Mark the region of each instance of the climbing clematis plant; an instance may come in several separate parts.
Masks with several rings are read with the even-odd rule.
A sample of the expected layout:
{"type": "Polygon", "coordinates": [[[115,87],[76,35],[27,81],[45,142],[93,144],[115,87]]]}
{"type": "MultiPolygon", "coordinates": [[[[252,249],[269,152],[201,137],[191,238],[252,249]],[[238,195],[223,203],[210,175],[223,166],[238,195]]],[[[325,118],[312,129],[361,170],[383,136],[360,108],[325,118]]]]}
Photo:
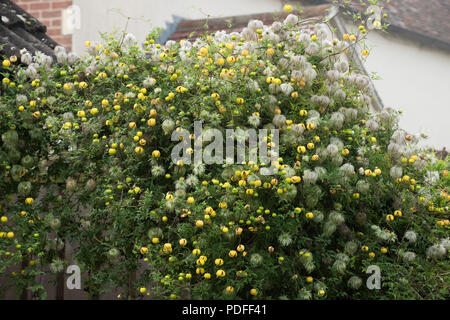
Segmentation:
{"type": "Polygon", "coordinates": [[[354,34],[337,39],[326,23],[306,28],[299,16],[293,14],[268,26],[254,19],[241,32],[218,32],[163,45],[156,43],[157,32],[152,32],[141,45],[129,34],[117,38],[106,34],[103,43],[86,42],[87,55],[80,57],[57,46],[54,58],[22,51],[22,57],[4,57],[0,102],[0,266],[2,281],[21,290],[31,290],[36,298],[46,296],[45,288],[37,281],[39,275],[64,273],[67,264],[77,264],[85,275],[81,287],[93,297],[115,289],[122,297],[164,299],[345,299],[445,298],[449,296],[449,161],[439,161],[416,145],[422,137],[409,134],[398,127],[398,112],[392,109],[371,112],[372,90],[371,79],[354,68],[345,51],[356,42],[354,34]],[[214,164],[202,160],[210,142],[227,136],[227,130],[233,130],[232,138],[242,142],[231,147],[241,159],[226,157],[216,148],[214,164]],[[185,159],[172,162],[172,151],[182,143],[185,159]],[[266,129],[268,134],[252,145],[250,132],[266,129]],[[68,261],[61,253],[68,244],[73,248],[73,260],[68,261]],[[267,162],[255,151],[264,144],[271,161],[267,162]],[[378,270],[379,281],[369,282],[370,270],[378,270]],[[195,123],[200,122],[204,131],[199,135],[195,132],[195,123]],[[9,272],[15,265],[20,271],[9,272]],[[272,168],[269,175],[262,170],[272,168]]]}

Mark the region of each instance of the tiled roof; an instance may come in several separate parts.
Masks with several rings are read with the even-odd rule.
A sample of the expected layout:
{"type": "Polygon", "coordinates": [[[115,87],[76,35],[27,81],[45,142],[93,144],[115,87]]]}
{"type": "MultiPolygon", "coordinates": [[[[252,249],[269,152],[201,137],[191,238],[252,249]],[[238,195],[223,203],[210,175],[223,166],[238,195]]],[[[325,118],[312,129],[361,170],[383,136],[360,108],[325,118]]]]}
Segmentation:
{"type": "MultiPolygon", "coordinates": [[[[284,19],[288,14],[284,12],[277,13],[266,13],[246,15],[228,17],[196,20],[184,20],[179,23],[175,32],[168,39],[178,41],[187,38],[190,36],[197,37],[206,32],[210,33],[223,30],[229,32],[240,31],[248,25],[249,20],[255,19],[260,20],[266,25],[270,25],[277,20],[284,19]]],[[[303,7],[301,13],[295,12],[303,19],[308,19],[312,22],[319,22],[327,15],[330,5],[326,4],[322,5],[303,7]]]]}
{"type": "Polygon", "coordinates": [[[53,56],[53,48],[58,44],[48,36],[46,34],[46,26],[33,17],[10,0],[0,0],[0,54],[8,56],[15,55],[19,55],[19,51],[24,48],[33,54],[37,51],[40,51],[48,55],[53,56]]]}
{"type": "MultiPolygon", "coordinates": [[[[396,0],[389,3],[384,3],[385,11],[388,15],[387,21],[397,27],[417,33],[432,38],[450,43],[450,0],[396,0]]],[[[353,0],[354,4],[357,1],[353,0]]]]}
{"type": "MultiPolygon", "coordinates": [[[[387,2],[387,0],[380,0],[380,5],[384,7],[383,12],[389,16],[382,21],[390,24],[389,32],[402,34],[418,40],[431,41],[433,45],[446,49],[450,49],[450,0],[395,0],[387,2]]],[[[211,32],[221,30],[238,31],[245,27],[249,19],[257,19],[261,20],[266,24],[271,24],[274,20],[274,13],[266,13],[264,14],[258,14],[211,19],[195,20],[188,20],[180,22],[177,29],[170,39],[175,40],[179,40],[188,36],[193,32],[198,35],[206,31],[211,32]],[[204,27],[207,22],[208,30],[204,27]]],[[[313,17],[323,18],[329,6],[334,4],[334,0],[311,0],[307,1],[299,1],[301,4],[306,2],[310,5],[302,6],[303,13],[299,15],[304,18],[313,17]]],[[[352,11],[356,11],[365,12],[367,7],[362,6],[359,0],[351,0],[349,6],[352,11]]],[[[286,16],[286,13],[279,13],[279,17],[286,16]]]]}
{"type": "MultiPolygon", "coordinates": [[[[393,0],[388,2],[387,0],[379,0],[380,6],[384,7],[383,12],[387,14],[387,18],[383,18],[382,21],[391,24],[390,28],[388,32],[395,32],[407,35],[413,38],[431,41],[438,46],[446,48],[450,48],[450,0],[393,0]]],[[[367,8],[362,6],[359,0],[351,0],[349,5],[351,9],[364,13],[367,8]]],[[[310,0],[309,3],[333,3],[333,0],[310,0]]]]}

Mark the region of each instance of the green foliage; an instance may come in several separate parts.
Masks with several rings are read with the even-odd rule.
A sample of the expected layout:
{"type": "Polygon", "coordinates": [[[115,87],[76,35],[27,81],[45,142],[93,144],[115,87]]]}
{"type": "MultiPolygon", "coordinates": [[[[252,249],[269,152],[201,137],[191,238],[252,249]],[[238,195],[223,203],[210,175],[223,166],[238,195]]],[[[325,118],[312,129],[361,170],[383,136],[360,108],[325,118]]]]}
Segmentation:
{"type": "Polygon", "coordinates": [[[103,45],[86,42],[89,55],[76,59],[57,48],[58,63],[49,66],[39,54],[30,66],[19,65],[12,56],[8,61],[0,99],[0,197],[2,221],[0,228],[0,268],[3,277],[20,290],[31,290],[36,298],[46,296],[45,289],[37,283],[37,275],[60,271],[67,264],[77,263],[86,276],[82,286],[92,297],[119,287],[124,298],[141,298],[147,294],[152,298],[245,299],[254,297],[262,299],[448,299],[448,245],[449,161],[438,161],[415,145],[420,140],[397,127],[397,113],[389,110],[373,115],[369,110],[371,92],[369,78],[348,67],[344,53],[349,41],[326,41],[324,25],[314,26],[314,35],[296,28],[297,22],[292,19],[264,33],[255,21],[241,34],[205,35],[194,42],[177,42],[165,47],[155,43],[156,32],[148,38],[140,49],[129,34],[119,39],[106,37],[103,45]],[[193,132],[193,121],[202,119],[204,129],[253,128],[279,129],[280,134],[279,159],[273,163],[277,170],[273,176],[261,175],[262,164],[199,165],[172,163],[170,153],[178,141],[171,141],[172,129],[193,132]],[[366,270],[372,264],[381,268],[382,289],[366,289],[366,270]],[[58,260],[65,243],[73,246],[75,262],[58,260]],[[9,272],[16,265],[22,272],[9,272]]]}

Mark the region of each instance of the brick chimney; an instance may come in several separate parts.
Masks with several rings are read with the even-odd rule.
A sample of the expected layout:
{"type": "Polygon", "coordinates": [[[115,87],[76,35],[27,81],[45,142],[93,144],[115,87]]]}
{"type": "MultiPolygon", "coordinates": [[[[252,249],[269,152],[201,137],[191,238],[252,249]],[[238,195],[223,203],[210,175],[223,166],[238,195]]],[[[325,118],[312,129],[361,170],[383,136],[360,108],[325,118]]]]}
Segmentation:
{"type": "Polygon", "coordinates": [[[68,51],[72,50],[72,34],[63,35],[62,21],[63,10],[72,5],[72,0],[14,0],[15,3],[37,19],[47,27],[47,35],[61,45],[65,47],[68,51]]]}

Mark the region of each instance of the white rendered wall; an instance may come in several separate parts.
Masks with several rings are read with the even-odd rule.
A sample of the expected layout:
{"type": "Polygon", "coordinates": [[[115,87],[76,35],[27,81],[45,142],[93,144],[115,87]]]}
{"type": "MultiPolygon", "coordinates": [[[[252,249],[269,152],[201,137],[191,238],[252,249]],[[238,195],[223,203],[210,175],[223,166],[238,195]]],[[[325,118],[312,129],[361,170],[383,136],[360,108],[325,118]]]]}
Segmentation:
{"type": "Polygon", "coordinates": [[[445,148],[450,149],[450,53],[442,50],[430,49],[413,42],[394,37],[381,35],[379,31],[369,33],[368,43],[372,50],[365,64],[367,71],[371,72],[375,71],[383,79],[373,82],[383,102],[384,106],[404,110],[400,123],[401,127],[410,132],[416,134],[423,130],[431,135],[425,144],[439,149],[445,148]]]}

